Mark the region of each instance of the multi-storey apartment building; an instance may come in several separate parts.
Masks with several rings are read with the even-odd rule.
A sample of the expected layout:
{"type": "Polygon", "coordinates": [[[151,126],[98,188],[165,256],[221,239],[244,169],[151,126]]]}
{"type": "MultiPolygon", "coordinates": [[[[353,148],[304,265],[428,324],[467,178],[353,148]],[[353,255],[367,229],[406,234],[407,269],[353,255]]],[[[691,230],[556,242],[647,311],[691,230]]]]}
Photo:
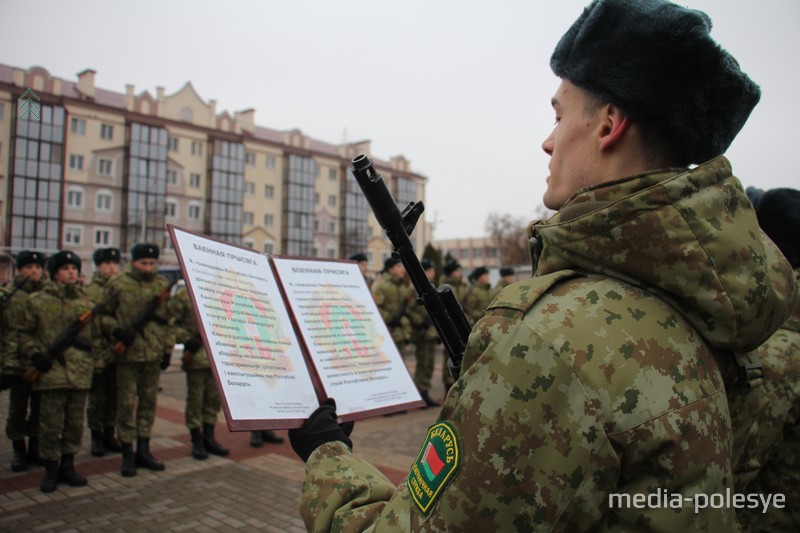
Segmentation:
{"type": "MultiPolygon", "coordinates": [[[[189,83],[170,96],[159,86],[154,95],[127,85],[124,94],[95,87],[95,70],[84,70],[73,82],[51,76],[43,67],[22,69],[0,64],[0,235],[3,253],[0,265],[7,279],[13,254],[23,249],[35,249],[49,254],[65,247],[74,250],[89,267],[93,249],[115,245],[125,252],[136,242],[154,242],[164,247],[163,264],[177,264],[165,226],[170,223],[266,253],[342,258],[358,251],[367,251],[371,270],[378,271],[391,248],[349,172],[349,161],[361,152],[370,155],[370,141],[337,145],[310,138],[300,130],[280,131],[256,125],[253,108],[233,113],[218,112],[215,100],[204,101],[189,83]]],[[[412,171],[408,160],[399,155],[387,161],[373,158],[400,205],[424,199],[426,178],[412,171]]],[[[430,239],[430,230],[422,219],[412,237],[420,251],[430,239]]]]}

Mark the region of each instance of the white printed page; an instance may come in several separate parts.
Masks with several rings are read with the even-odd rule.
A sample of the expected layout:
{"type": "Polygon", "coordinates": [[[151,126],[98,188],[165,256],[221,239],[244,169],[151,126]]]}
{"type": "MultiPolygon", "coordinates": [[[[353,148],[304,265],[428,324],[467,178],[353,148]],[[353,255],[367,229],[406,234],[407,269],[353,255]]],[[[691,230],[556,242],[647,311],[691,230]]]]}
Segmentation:
{"type": "Polygon", "coordinates": [[[233,430],[301,427],[303,421],[320,405],[297,338],[267,257],[249,250],[220,242],[170,226],[173,241],[200,325],[223,400],[228,427],[233,430]]]}
{"type": "Polygon", "coordinates": [[[326,394],[336,400],[337,414],[344,420],[362,418],[365,413],[369,415],[397,411],[422,405],[419,394],[380,314],[356,262],[348,262],[272,257],[283,290],[326,394]]]}

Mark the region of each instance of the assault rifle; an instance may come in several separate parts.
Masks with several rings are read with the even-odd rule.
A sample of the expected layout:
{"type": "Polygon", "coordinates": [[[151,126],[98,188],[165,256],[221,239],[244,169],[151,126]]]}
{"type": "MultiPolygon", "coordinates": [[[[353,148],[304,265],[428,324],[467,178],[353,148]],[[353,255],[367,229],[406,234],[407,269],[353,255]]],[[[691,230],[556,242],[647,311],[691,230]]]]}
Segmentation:
{"type": "MultiPolygon", "coordinates": [[[[86,351],[91,351],[91,345],[87,346],[85,343],[77,341],[75,338],[78,333],[87,326],[90,322],[119,296],[119,292],[113,292],[105,302],[101,302],[95,305],[91,310],[87,311],[79,317],[73,322],[48,346],[46,354],[51,360],[54,359],[62,366],[66,366],[66,361],[63,353],[71,346],[75,346],[86,351]]],[[[40,378],[41,372],[35,368],[30,368],[22,376],[28,383],[33,384],[40,378]]]]}
{"type": "MultiPolygon", "coordinates": [[[[154,319],[156,309],[169,297],[172,288],[180,278],[175,278],[169,284],[150,300],[136,317],[131,325],[127,329],[128,334],[132,337],[138,333],[142,333],[147,323],[154,319]]],[[[122,341],[118,341],[113,348],[114,352],[120,357],[124,355],[127,347],[122,341]]]]}
{"type": "Polygon", "coordinates": [[[393,254],[401,260],[417,293],[417,303],[424,306],[448,354],[448,367],[453,378],[458,378],[470,328],[463,311],[449,285],[443,285],[437,289],[428,279],[423,268],[414,251],[413,245],[409,237],[424,209],[423,202],[410,202],[401,213],[382,177],[374,168],[373,163],[367,156],[362,154],[352,160],[352,173],[366,198],[379,224],[383,228],[393,247],[393,254]]]}
{"type": "Polygon", "coordinates": [[[4,307],[14,294],[21,288],[29,281],[29,277],[23,277],[19,282],[15,284],[13,289],[8,292],[1,295],[0,298],[0,308],[4,307]]]}

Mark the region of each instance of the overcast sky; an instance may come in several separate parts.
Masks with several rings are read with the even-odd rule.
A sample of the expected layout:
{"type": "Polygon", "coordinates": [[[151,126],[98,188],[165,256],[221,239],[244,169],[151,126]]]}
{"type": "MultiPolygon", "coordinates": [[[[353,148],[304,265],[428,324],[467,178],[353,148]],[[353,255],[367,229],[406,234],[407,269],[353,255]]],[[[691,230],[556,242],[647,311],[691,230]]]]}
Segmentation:
{"type": "MultiPolygon", "coordinates": [[[[72,81],[85,68],[95,69],[97,87],[124,93],[126,83],[134,84],[137,93],[163,86],[170,95],[190,81],[204,100],[217,99],[219,112],[256,108],[256,124],[281,130],[298,128],[308,135],[330,143],[371,139],[373,155],[383,159],[402,154],[411,161],[413,170],[430,178],[425,205],[428,220],[437,222],[436,238],[482,236],[487,215],[494,211],[532,219],[544,193],[548,159],[540,145],[554,125],[550,99],[559,84],[548,65],[555,44],[588,2],[582,0],[522,1],[351,0],[183,1],[38,0],[34,3],[0,0],[0,63],[25,68],[41,65],[53,75],[72,81]]],[[[728,152],[735,173],[745,185],[800,187],[800,177],[792,158],[800,151],[800,114],[798,54],[800,50],[800,0],[693,0],[689,6],[708,12],[715,24],[711,35],[738,59],[743,69],[762,87],[762,99],[728,152]]]]}

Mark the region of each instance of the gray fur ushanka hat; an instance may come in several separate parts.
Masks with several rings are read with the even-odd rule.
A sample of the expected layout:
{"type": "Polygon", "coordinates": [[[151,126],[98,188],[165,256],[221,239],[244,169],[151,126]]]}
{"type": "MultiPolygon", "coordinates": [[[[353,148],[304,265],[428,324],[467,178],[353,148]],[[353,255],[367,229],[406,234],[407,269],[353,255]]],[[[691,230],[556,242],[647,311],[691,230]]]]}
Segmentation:
{"type": "Polygon", "coordinates": [[[562,37],[551,58],[551,67],[556,75],[619,107],[632,119],[658,132],[677,150],[676,154],[688,163],[702,163],[725,152],[746,121],[760,97],[760,89],[740,68],[736,60],[710,37],[711,20],[704,12],[685,8],[664,0],[594,0],[562,37]]]}

